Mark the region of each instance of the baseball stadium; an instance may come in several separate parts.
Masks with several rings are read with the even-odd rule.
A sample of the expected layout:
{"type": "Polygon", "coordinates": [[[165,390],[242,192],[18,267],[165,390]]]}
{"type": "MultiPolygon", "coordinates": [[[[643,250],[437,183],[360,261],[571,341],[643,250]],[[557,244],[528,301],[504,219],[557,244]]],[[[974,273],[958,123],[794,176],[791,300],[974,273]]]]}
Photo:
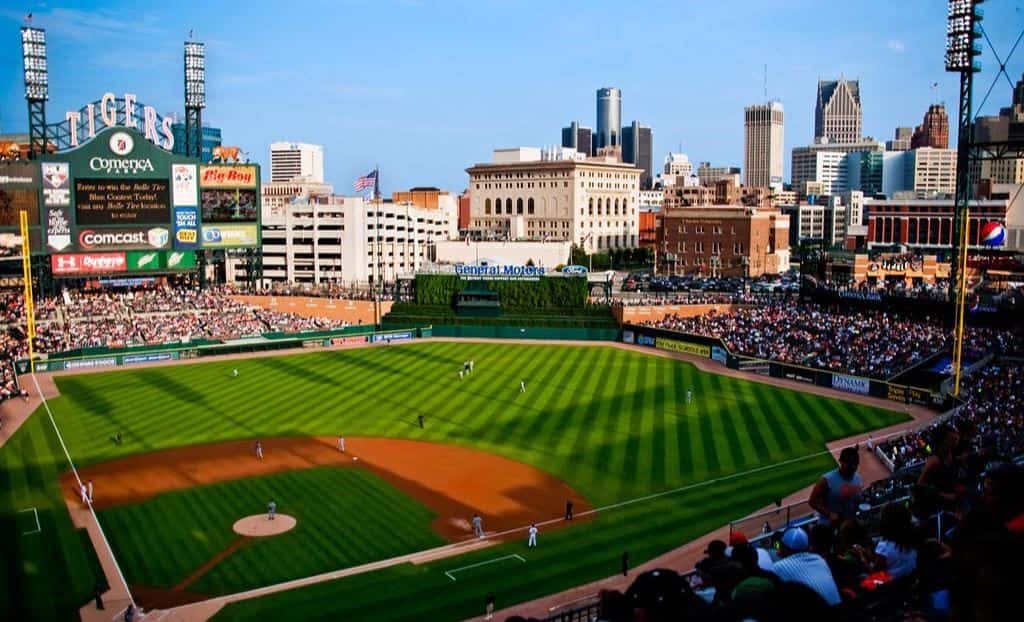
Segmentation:
{"type": "MultiPolygon", "coordinates": [[[[529,265],[432,266],[361,284],[268,282],[262,278],[262,170],[237,148],[219,148],[212,162],[199,157],[205,89],[188,90],[205,50],[195,41],[186,42],[185,150],[176,150],[172,122],[130,94],[105,93],[55,124],[45,123],[45,94],[30,88],[29,61],[45,57],[45,31],[23,27],[30,131],[25,141],[0,146],[0,608],[2,620],[218,622],[252,620],[451,621],[802,620],[885,621],[919,610],[924,620],[1002,620],[1024,528],[1024,329],[1024,265],[1003,244],[1003,222],[967,215],[943,286],[924,286],[917,276],[872,296],[828,279],[836,265],[822,255],[802,260],[798,288],[757,291],[751,278],[736,290],[630,296],[615,279],[576,264],[550,269],[529,265]]],[[[906,259],[879,259],[893,273],[906,259]]]]}

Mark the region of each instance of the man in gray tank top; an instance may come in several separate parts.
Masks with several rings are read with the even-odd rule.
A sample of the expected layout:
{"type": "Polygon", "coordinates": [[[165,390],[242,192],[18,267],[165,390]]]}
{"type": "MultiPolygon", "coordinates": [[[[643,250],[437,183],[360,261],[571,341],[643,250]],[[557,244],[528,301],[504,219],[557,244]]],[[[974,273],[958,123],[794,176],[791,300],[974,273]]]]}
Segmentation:
{"type": "Polygon", "coordinates": [[[859,454],[856,447],[847,447],[842,450],[839,457],[839,467],[824,474],[814,487],[810,497],[809,504],[819,515],[822,524],[838,527],[844,520],[855,517],[860,501],[863,482],[857,471],[859,464],[859,454]]]}

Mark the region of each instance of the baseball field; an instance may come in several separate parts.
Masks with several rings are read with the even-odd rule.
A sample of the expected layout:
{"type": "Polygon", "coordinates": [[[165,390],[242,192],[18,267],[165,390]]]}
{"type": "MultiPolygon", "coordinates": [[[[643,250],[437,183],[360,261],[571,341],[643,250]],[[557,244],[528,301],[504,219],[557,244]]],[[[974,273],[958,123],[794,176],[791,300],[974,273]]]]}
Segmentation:
{"type": "MultiPolygon", "coordinates": [[[[904,421],[905,414],[706,372],[688,363],[615,347],[437,342],[202,363],[57,377],[58,396],[48,403],[83,480],[93,480],[96,513],[133,594],[144,606],[165,608],[420,552],[473,538],[470,517],[478,512],[495,544],[418,563],[403,562],[226,606],[217,620],[460,620],[479,614],[485,593],[494,593],[503,607],[616,573],[624,549],[636,565],[810,483],[834,462],[823,450],[825,442],[904,421]],[[296,519],[295,528],[269,538],[241,535],[232,529],[237,520],[264,512],[272,499],[279,514],[296,519]],[[527,549],[524,527],[540,522],[539,546],[527,549]],[[573,500],[576,520],[560,521],[567,498],[573,500]],[[458,372],[469,359],[475,369],[460,380],[458,372]],[[336,446],[339,434],[347,438],[344,454],[336,446]]],[[[67,510],[80,504],[76,484],[45,412],[39,409],[0,452],[0,537],[4,550],[0,604],[18,619],[71,619],[91,595],[99,570],[90,542],[72,523],[67,510]]]]}

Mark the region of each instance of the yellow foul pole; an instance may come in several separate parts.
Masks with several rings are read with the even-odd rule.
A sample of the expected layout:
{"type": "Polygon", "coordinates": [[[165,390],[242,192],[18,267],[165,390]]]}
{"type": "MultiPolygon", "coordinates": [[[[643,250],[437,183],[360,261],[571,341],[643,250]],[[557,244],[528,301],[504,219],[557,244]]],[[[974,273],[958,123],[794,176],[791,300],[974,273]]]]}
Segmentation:
{"type": "Polygon", "coordinates": [[[24,293],[24,303],[29,362],[29,372],[34,374],[34,341],[35,337],[34,304],[31,271],[31,256],[27,210],[20,210],[20,230],[22,241],[22,258],[24,293]]]}
{"type": "Polygon", "coordinates": [[[953,395],[959,396],[960,391],[962,360],[962,352],[964,338],[966,307],[968,242],[970,226],[970,209],[965,207],[960,235],[960,243],[959,254],[956,258],[958,265],[956,286],[957,290],[955,321],[955,332],[953,348],[953,364],[955,380],[953,395]]]}

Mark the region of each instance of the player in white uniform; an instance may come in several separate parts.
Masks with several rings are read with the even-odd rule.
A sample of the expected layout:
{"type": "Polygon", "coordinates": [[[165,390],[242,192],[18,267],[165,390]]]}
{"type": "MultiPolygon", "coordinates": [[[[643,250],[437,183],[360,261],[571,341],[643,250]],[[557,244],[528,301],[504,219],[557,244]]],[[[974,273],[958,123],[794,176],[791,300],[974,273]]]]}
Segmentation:
{"type": "Polygon", "coordinates": [[[532,524],[528,531],[528,547],[536,547],[537,543],[537,537],[538,529],[535,524],[532,524]]]}
{"type": "Polygon", "coordinates": [[[520,393],[525,393],[526,391],[525,381],[523,380],[521,380],[520,385],[520,393]]]}
{"type": "Polygon", "coordinates": [[[339,442],[338,440],[339,449],[341,453],[345,453],[345,439],[343,436],[339,436],[339,442]]]}
{"type": "Polygon", "coordinates": [[[232,372],[233,377],[238,377],[239,373],[237,369],[238,368],[234,368],[232,372]]]}
{"type": "Polygon", "coordinates": [[[257,456],[259,460],[263,460],[263,449],[261,441],[257,441],[255,447],[256,456],[257,456]]]}

